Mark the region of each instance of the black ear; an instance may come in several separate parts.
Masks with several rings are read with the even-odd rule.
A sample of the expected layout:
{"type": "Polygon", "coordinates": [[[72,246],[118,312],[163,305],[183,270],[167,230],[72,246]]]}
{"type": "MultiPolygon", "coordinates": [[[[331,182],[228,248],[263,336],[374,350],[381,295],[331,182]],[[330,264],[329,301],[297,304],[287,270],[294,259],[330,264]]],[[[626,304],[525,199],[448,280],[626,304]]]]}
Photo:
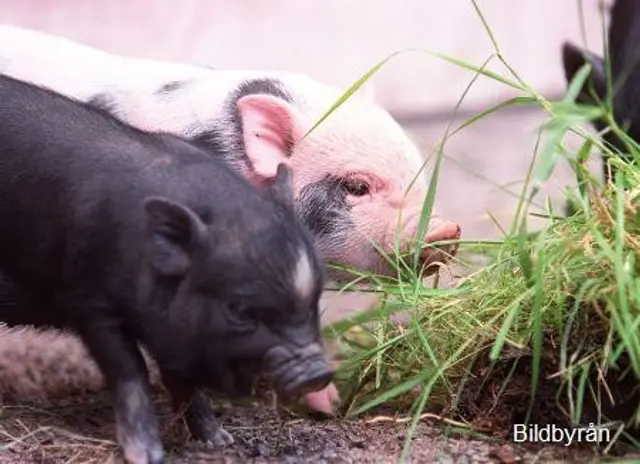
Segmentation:
{"type": "Polygon", "coordinates": [[[582,49],[569,42],[565,42],[562,47],[562,58],[565,77],[568,85],[572,81],[578,71],[585,63],[589,63],[592,67],[589,79],[588,79],[578,95],[577,101],[582,103],[593,104],[597,104],[591,93],[591,88],[599,100],[604,101],[606,93],[606,71],[604,59],[593,53],[582,49]]]}
{"type": "Polygon", "coordinates": [[[276,175],[270,189],[272,197],[278,202],[288,208],[294,209],[293,185],[292,186],[290,169],[284,164],[280,163],[278,166],[276,175]]]}
{"type": "Polygon", "coordinates": [[[640,3],[636,0],[617,0],[613,3],[610,13],[610,22],[608,30],[608,41],[609,51],[611,58],[612,73],[616,80],[637,67],[639,62],[640,28],[640,3]]]}
{"type": "Polygon", "coordinates": [[[152,265],[161,274],[167,276],[177,276],[185,274],[189,268],[193,254],[201,244],[205,243],[207,227],[196,214],[189,208],[161,197],[150,197],[145,200],[144,205],[147,216],[147,228],[149,235],[149,251],[152,265]]]}

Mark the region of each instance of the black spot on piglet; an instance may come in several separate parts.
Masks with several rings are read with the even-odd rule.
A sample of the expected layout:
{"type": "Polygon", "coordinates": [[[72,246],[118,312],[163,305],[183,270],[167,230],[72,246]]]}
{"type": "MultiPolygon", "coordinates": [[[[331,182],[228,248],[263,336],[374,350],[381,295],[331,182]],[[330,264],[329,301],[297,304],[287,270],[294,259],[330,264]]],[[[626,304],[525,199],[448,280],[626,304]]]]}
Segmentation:
{"type": "Polygon", "coordinates": [[[302,188],[297,199],[297,209],[305,224],[314,235],[318,236],[331,235],[349,226],[349,216],[350,206],[347,202],[346,198],[349,193],[345,188],[345,179],[329,176],[321,181],[309,184],[302,188]]]}
{"type": "Polygon", "coordinates": [[[188,81],[181,81],[175,80],[177,81],[171,81],[165,84],[155,91],[155,95],[160,96],[165,96],[183,88],[188,84],[188,81]]]}

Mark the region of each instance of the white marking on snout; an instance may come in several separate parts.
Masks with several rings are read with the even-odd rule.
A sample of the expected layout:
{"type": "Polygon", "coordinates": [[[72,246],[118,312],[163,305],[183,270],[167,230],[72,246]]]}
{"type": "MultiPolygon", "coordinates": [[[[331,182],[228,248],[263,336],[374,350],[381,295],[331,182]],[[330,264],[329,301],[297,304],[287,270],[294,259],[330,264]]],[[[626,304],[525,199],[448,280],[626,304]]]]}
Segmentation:
{"type": "Polygon", "coordinates": [[[311,298],[314,287],[315,277],[309,256],[306,250],[300,249],[299,258],[296,264],[296,268],[293,275],[294,281],[294,287],[299,297],[303,301],[307,301],[311,298]]]}

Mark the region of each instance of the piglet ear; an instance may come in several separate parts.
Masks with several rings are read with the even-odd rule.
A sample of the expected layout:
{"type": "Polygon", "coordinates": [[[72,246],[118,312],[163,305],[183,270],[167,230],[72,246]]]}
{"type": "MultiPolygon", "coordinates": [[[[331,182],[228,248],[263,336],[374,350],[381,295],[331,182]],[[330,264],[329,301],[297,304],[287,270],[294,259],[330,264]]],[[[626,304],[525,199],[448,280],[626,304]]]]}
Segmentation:
{"type": "Polygon", "coordinates": [[[591,94],[591,87],[600,100],[604,101],[606,90],[606,73],[604,60],[600,57],[586,50],[583,50],[569,42],[565,42],[562,47],[562,58],[565,77],[567,84],[571,83],[576,74],[585,63],[589,63],[592,67],[589,79],[578,95],[577,100],[582,103],[592,104],[596,103],[591,94]]]}
{"type": "Polygon", "coordinates": [[[290,170],[284,163],[278,164],[276,176],[273,183],[270,188],[271,195],[277,202],[288,208],[294,209],[294,200],[293,189],[291,181],[291,175],[290,170]]]}
{"type": "Polygon", "coordinates": [[[145,200],[144,205],[147,216],[147,228],[149,239],[148,248],[152,266],[163,276],[179,276],[185,274],[190,267],[192,258],[199,245],[205,242],[206,226],[196,214],[189,208],[161,197],[150,197],[145,200]]]}
{"type": "Polygon", "coordinates": [[[283,99],[270,95],[258,94],[241,97],[236,104],[242,121],[243,135],[246,153],[252,164],[255,172],[261,179],[273,179],[276,175],[279,164],[286,161],[294,144],[300,137],[299,120],[293,107],[283,99]]]}

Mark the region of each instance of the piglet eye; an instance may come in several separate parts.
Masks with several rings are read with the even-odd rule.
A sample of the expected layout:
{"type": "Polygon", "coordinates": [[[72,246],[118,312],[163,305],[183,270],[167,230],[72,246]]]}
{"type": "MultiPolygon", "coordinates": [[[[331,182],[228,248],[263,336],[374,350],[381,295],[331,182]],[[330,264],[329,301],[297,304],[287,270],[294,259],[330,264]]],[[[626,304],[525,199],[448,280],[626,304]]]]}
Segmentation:
{"type": "Polygon", "coordinates": [[[370,192],[370,188],[369,184],[365,181],[361,179],[345,179],[342,183],[344,190],[350,195],[356,196],[358,197],[368,195],[370,192]]]}
{"type": "Polygon", "coordinates": [[[235,323],[243,325],[248,324],[253,324],[257,322],[257,312],[255,308],[251,306],[244,304],[242,301],[236,300],[229,302],[227,312],[229,319],[235,323]]]}

